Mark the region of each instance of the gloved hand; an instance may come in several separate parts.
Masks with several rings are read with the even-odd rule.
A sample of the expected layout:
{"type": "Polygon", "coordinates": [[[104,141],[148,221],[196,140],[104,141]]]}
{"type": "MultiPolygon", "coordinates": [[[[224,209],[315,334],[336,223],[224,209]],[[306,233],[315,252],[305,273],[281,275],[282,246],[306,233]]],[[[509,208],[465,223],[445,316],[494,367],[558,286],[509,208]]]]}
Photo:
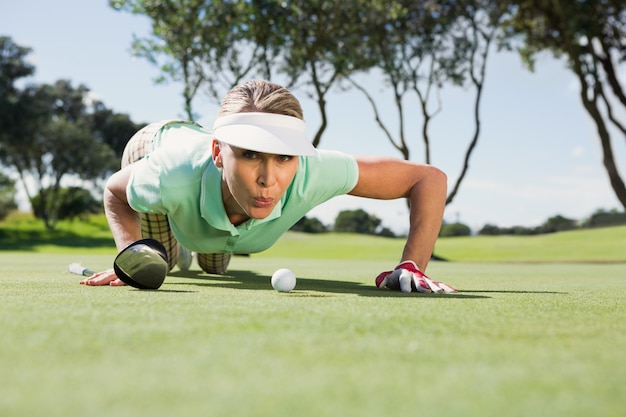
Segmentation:
{"type": "Polygon", "coordinates": [[[377,276],[375,283],[378,288],[386,287],[392,290],[399,290],[403,292],[411,292],[413,291],[431,293],[449,293],[458,292],[455,288],[441,282],[433,281],[421,271],[413,261],[405,261],[397,266],[395,270],[383,272],[377,276]]]}

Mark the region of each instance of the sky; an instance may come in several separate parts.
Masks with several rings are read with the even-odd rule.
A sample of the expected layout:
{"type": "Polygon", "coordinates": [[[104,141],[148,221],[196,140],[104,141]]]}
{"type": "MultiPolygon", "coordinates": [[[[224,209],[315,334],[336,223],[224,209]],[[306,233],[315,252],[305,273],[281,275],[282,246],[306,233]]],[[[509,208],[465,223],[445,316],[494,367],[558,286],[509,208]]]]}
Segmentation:
{"type": "MultiPolygon", "coordinates": [[[[540,56],[534,73],[529,72],[515,53],[494,53],[490,54],[481,108],[481,136],[470,160],[469,170],[456,197],[446,208],[444,221],[465,223],[475,231],[487,224],[508,227],[518,225],[531,227],[540,225],[552,216],[560,215],[582,221],[599,209],[623,209],[611,188],[602,161],[602,153],[594,125],[580,103],[577,81],[562,62],[549,55],[540,56]]],[[[145,37],[150,31],[148,19],[111,9],[106,0],[0,0],[0,36],[10,36],[17,45],[33,48],[27,59],[37,70],[29,82],[50,84],[62,78],[87,86],[93,95],[115,112],[128,114],[134,122],[148,122],[184,116],[181,84],[157,85],[158,69],[143,59],[133,57],[129,51],[133,36],[145,37]]],[[[329,125],[318,147],[338,150],[357,155],[402,156],[391,145],[375,122],[371,107],[360,92],[341,92],[337,90],[328,97],[329,125]]],[[[459,88],[446,88],[442,94],[442,111],[433,119],[431,129],[431,163],[447,172],[450,190],[460,174],[464,155],[474,129],[472,118],[473,92],[459,88]]],[[[342,195],[320,206],[308,214],[330,225],[341,210],[363,209],[381,219],[382,225],[402,234],[408,227],[408,210],[403,200],[379,201],[342,195]]],[[[385,121],[394,133],[398,131],[397,118],[389,90],[380,77],[373,75],[364,80],[374,93],[385,121]]],[[[421,120],[416,102],[406,101],[407,133],[413,162],[425,162],[421,139],[421,120]]],[[[301,92],[293,90],[302,103],[310,137],[318,128],[320,119],[316,105],[301,92]]],[[[203,116],[197,121],[211,128],[218,106],[208,100],[199,100],[194,110],[203,116]]],[[[622,178],[626,178],[626,140],[615,133],[613,146],[622,178]]],[[[626,84],[626,72],[622,67],[620,77],[626,84]]],[[[626,113],[617,116],[626,122],[626,113]]]]}

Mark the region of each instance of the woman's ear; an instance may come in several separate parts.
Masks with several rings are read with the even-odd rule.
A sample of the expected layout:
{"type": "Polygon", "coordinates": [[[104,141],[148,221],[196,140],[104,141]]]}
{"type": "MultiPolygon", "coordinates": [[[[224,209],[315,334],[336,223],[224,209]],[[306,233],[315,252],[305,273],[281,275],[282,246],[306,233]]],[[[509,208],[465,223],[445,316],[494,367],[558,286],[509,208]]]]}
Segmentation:
{"type": "Polygon", "coordinates": [[[223,168],[223,164],[222,160],[220,144],[218,140],[217,139],[213,139],[212,146],[212,156],[214,164],[217,168],[223,168]]]}

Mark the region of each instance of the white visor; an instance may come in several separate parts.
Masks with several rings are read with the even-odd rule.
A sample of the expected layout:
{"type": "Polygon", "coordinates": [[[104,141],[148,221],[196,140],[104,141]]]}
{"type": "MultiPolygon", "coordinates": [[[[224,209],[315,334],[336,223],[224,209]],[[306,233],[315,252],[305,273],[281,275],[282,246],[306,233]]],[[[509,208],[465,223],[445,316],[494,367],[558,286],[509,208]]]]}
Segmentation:
{"type": "Polygon", "coordinates": [[[306,126],[304,121],[295,117],[277,114],[260,112],[244,112],[218,117],[213,126],[213,135],[217,140],[239,148],[260,152],[281,155],[301,155],[310,156],[318,154],[316,149],[306,137],[306,126]]]}

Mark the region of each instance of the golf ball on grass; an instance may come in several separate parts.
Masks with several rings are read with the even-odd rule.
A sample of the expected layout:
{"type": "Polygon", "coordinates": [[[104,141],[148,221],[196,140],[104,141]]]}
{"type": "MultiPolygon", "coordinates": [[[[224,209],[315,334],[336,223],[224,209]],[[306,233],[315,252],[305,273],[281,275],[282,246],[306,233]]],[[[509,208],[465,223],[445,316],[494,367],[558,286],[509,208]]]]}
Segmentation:
{"type": "Polygon", "coordinates": [[[282,268],[274,272],[271,278],[271,284],[273,288],[277,291],[282,292],[290,292],[295,288],[296,284],[296,276],[291,270],[282,268]]]}

